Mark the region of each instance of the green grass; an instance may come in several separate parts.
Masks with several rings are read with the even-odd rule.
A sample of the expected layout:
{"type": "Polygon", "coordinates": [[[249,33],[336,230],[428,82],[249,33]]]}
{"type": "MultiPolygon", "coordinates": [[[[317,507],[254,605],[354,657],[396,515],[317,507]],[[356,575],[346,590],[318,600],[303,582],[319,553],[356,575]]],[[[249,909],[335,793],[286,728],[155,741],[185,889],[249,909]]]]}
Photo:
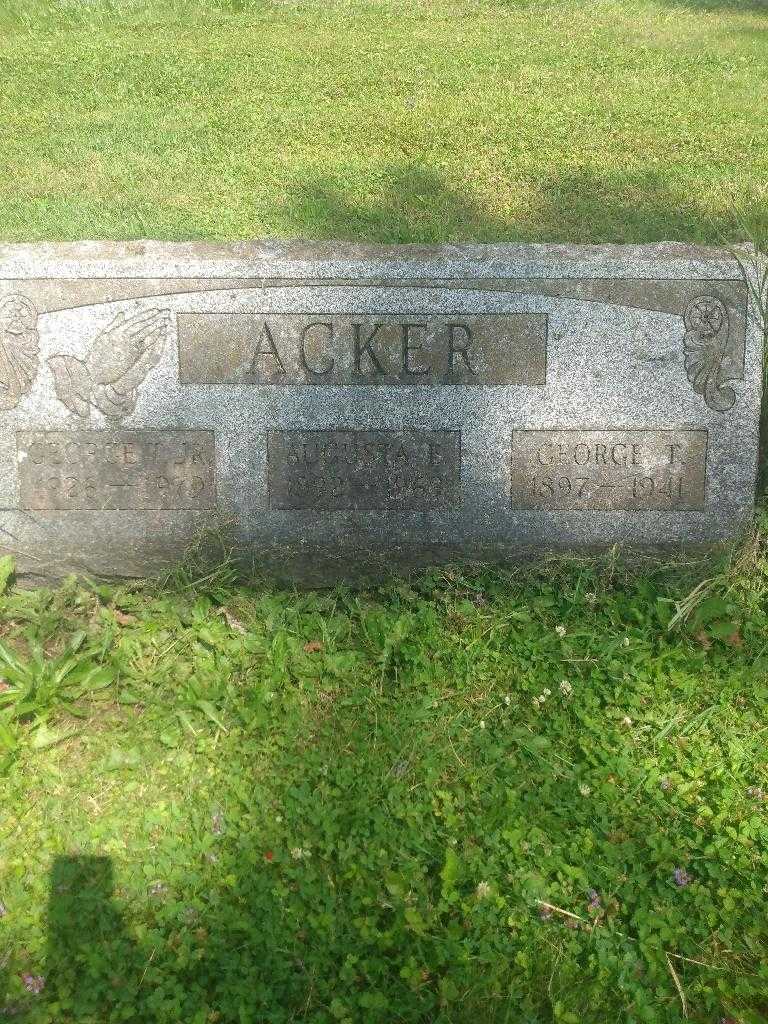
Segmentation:
{"type": "Polygon", "coordinates": [[[368,590],[302,594],[232,583],[223,572],[193,586],[188,578],[140,588],[92,586],[72,581],[57,591],[8,590],[0,600],[0,640],[7,669],[0,863],[0,954],[7,1012],[30,1024],[334,1022],[661,1022],[734,1020],[757,1024],[768,1015],[768,924],[764,913],[768,862],[768,684],[768,550],[760,545],[704,589],[690,619],[670,630],[675,612],[698,578],[696,567],[627,572],[619,564],[558,564],[522,571],[433,572],[368,590]],[[46,981],[38,995],[25,989],[24,975],[46,981]],[[47,671],[34,667],[38,648],[49,655],[47,671]]]}
{"type": "Polygon", "coordinates": [[[575,0],[315,2],[227,0],[0,0],[0,237],[12,240],[92,237],[235,238],[262,236],[338,237],[386,241],[500,240],[651,241],[667,238],[715,241],[764,234],[768,220],[768,3],[764,0],[575,0]]]}

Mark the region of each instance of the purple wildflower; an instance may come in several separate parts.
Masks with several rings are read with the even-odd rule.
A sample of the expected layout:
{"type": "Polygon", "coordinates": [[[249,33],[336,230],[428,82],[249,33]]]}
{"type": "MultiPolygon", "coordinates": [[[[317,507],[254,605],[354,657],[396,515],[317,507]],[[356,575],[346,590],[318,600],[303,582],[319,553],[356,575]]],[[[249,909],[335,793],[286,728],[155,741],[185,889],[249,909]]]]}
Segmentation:
{"type": "Polygon", "coordinates": [[[600,897],[597,891],[591,888],[588,893],[589,897],[588,908],[589,912],[598,912],[601,908],[601,902],[600,897]]]}
{"type": "Polygon", "coordinates": [[[41,994],[45,986],[45,980],[42,976],[38,976],[27,973],[22,973],[21,979],[27,991],[35,995],[41,994]]]}
{"type": "Polygon", "coordinates": [[[679,887],[686,887],[691,881],[691,877],[685,869],[679,867],[674,869],[673,877],[675,884],[679,887]]]}

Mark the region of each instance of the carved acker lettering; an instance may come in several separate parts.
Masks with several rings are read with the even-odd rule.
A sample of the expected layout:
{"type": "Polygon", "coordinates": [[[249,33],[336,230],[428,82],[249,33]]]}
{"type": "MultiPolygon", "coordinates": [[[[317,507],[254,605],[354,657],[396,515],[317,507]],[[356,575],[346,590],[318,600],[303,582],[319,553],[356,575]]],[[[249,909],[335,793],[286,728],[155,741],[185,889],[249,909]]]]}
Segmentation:
{"type": "Polygon", "coordinates": [[[547,316],[540,314],[476,314],[472,315],[374,314],[359,315],[335,314],[182,313],[177,316],[180,378],[184,384],[227,383],[306,385],[317,384],[349,385],[384,384],[544,385],[546,377],[547,316]]]}
{"type": "Polygon", "coordinates": [[[131,510],[216,509],[215,460],[214,434],[210,431],[164,430],[145,429],[112,431],[37,431],[17,433],[17,443],[21,508],[33,510],[131,510]]]}
{"type": "Polygon", "coordinates": [[[511,464],[511,500],[513,508],[525,510],[553,510],[691,511],[705,508],[707,430],[606,430],[522,430],[513,432],[511,464]]]}

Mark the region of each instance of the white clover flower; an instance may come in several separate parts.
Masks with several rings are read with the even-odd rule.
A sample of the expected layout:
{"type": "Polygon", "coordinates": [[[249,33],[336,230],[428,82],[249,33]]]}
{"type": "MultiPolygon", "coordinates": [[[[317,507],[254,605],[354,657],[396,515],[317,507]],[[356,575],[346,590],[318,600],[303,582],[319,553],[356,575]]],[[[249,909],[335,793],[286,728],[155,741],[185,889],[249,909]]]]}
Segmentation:
{"type": "Polygon", "coordinates": [[[543,692],[543,696],[547,697],[550,696],[552,691],[548,688],[544,688],[543,692]]]}
{"type": "Polygon", "coordinates": [[[305,856],[305,852],[303,848],[299,847],[295,847],[290,850],[291,856],[294,860],[301,860],[305,856]]]}
{"type": "Polygon", "coordinates": [[[539,709],[540,705],[542,702],[542,698],[538,697],[533,697],[532,699],[532,703],[535,709],[539,709]]]}
{"type": "Polygon", "coordinates": [[[558,636],[562,638],[566,635],[566,630],[565,625],[559,624],[555,627],[555,631],[558,636]]]}
{"type": "Polygon", "coordinates": [[[486,728],[486,724],[484,720],[480,720],[479,726],[481,730],[484,730],[486,728]]]}
{"type": "Polygon", "coordinates": [[[591,792],[591,788],[585,783],[581,783],[579,786],[579,791],[582,796],[586,797],[590,796],[591,792]]]}
{"type": "Polygon", "coordinates": [[[594,604],[597,600],[597,596],[595,592],[586,592],[584,596],[585,601],[590,604],[594,604]]]}
{"type": "Polygon", "coordinates": [[[632,726],[633,722],[630,716],[624,715],[621,721],[621,724],[628,727],[632,726]]]}
{"type": "Polygon", "coordinates": [[[478,883],[476,890],[476,896],[479,901],[486,898],[491,894],[491,886],[485,880],[478,883]]]}
{"type": "Polygon", "coordinates": [[[629,638],[630,637],[624,637],[623,640],[623,644],[625,647],[629,647],[631,642],[629,638]]]}
{"type": "Polygon", "coordinates": [[[566,680],[562,680],[559,685],[559,689],[562,695],[566,697],[570,697],[573,692],[573,688],[571,684],[566,680]]]}
{"type": "Polygon", "coordinates": [[[506,706],[509,707],[511,703],[511,697],[507,694],[506,693],[503,697],[503,701],[506,706]]]}

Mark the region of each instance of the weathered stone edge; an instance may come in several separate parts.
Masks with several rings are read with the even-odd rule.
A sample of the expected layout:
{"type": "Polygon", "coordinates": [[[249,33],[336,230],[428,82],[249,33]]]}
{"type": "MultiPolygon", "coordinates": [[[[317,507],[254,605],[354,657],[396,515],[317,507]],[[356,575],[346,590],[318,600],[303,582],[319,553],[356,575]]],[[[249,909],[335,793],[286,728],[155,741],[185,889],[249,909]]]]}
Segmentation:
{"type": "MultiPolygon", "coordinates": [[[[666,279],[689,278],[735,279],[742,275],[733,251],[668,241],[650,245],[586,245],[512,244],[382,245],[337,241],[320,242],[306,241],[170,242],[139,240],[122,242],[92,241],[0,244],[0,278],[51,277],[150,276],[157,278],[205,276],[215,277],[314,278],[409,278],[556,277],[617,278],[622,277],[666,279]]],[[[756,256],[753,245],[746,243],[736,249],[747,263],[756,256]]]]}

